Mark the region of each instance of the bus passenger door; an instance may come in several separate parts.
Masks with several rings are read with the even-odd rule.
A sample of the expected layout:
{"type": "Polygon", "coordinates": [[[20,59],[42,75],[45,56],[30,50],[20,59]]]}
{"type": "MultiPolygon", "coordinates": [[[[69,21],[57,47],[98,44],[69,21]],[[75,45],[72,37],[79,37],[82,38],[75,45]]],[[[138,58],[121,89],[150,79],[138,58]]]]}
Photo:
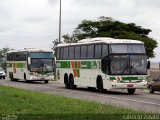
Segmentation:
{"type": "Polygon", "coordinates": [[[109,69],[110,59],[108,58],[102,58],[101,63],[102,79],[103,79],[103,88],[108,89],[110,88],[110,82],[109,73],[109,69]]]}
{"type": "Polygon", "coordinates": [[[101,69],[102,73],[107,74],[108,76],[109,72],[109,61],[110,63],[109,58],[105,58],[107,57],[103,58],[102,57],[101,64],[101,69]]]}

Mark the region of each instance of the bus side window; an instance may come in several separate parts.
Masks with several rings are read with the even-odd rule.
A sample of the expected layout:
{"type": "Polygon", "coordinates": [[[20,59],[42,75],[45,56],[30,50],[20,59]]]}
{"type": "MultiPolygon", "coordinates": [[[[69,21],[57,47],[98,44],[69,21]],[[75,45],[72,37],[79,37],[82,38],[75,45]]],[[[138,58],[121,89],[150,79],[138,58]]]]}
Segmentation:
{"type": "Polygon", "coordinates": [[[80,46],[75,46],[75,59],[79,59],[80,57],[80,46]]]}
{"type": "Polygon", "coordinates": [[[74,57],[74,47],[69,47],[69,59],[73,59],[74,57]]]}
{"type": "Polygon", "coordinates": [[[101,58],[102,54],[102,50],[101,47],[102,49],[101,45],[95,45],[95,58],[101,58]]]}
{"type": "Polygon", "coordinates": [[[60,57],[60,48],[57,48],[56,51],[56,58],[59,59],[60,57]]]}
{"type": "Polygon", "coordinates": [[[86,58],[87,56],[87,46],[85,45],[86,46],[81,46],[81,58],[86,58]]]}
{"type": "Polygon", "coordinates": [[[102,57],[106,57],[108,54],[108,46],[107,45],[103,45],[102,50],[102,57]]]}
{"type": "Polygon", "coordinates": [[[63,48],[60,48],[60,59],[63,59],[63,48]]]}
{"type": "Polygon", "coordinates": [[[63,59],[68,59],[68,47],[65,47],[64,50],[63,55],[63,59]]]}
{"type": "Polygon", "coordinates": [[[89,45],[88,47],[87,58],[94,58],[94,45],[89,45]]]}

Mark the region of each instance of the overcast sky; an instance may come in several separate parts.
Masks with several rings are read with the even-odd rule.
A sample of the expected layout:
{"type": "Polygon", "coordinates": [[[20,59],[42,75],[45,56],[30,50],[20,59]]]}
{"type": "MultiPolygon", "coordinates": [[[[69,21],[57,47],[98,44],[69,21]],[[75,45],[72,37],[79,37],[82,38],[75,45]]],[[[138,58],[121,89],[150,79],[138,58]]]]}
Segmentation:
{"type": "MultiPolygon", "coordinates": [[[[25,48],[50,48],[54,39],[58,38],[59,11],[59,0],[0,0],[0,49],[7,46],[14,49],[25,48]]],[[[160,44],[160,35],[159,37],[160,29],[160,0],[62,0],[62,35],[67,33],[71,34],[74,29],[83,19],[90,20],[94,20],[101,16],[106,16],[111,17],[122,22],[129,23],[134,23],[139,26],[146,28],[153,30],[152,31],[149,36],[155,39],[160,44]]],[[[160,61],[160,47],[155,49],[156,58],[152,59],[154,61],[160,61]]]]}

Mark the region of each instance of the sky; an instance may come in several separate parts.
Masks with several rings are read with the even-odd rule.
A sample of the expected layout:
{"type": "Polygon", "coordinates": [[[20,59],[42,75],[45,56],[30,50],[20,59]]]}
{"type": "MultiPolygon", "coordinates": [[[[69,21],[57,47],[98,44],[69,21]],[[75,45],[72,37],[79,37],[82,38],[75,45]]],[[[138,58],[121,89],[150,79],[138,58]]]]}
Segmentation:
{"type": "MultiPolygon", "coordinates": [[[[51,48],[52,45],[52,41],[58,38],[59,24],[59,0],[0,0],[0,49],[6,47],[15,49],[28,48],[51,48]]],[[[71,34],[77,26],[82,20],[95,20],[101,16],[106,16],[111,17],[116,20],[126,23],[134,23],[138,26],[142,26],[144,28],[151,29],[152,31],[149,36],[157,41],[159,46],[160,40],[160,35],[159,37],[160,29],[160,0],[62,0],[62,35],[67,34],[71,34]]],[[[155,58],[151,59],[151,61],[160,61],[160,47],[157,47],[154,51],[155,51],[155,58]]]]}

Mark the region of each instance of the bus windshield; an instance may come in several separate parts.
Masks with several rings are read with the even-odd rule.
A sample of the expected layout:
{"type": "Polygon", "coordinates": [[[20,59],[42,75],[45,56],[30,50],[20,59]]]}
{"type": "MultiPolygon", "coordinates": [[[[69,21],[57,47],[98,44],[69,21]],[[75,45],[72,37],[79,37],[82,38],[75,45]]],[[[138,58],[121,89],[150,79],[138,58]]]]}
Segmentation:
{"type": "Polygon", "coordinates": [[[147,64],[146,57],[145,55],[112,55],[111,58],[111,62],[110,66],[111,74],[114,75],[146,75],[147,73],[147,66],[146,68],[147,64]]]}
{"type": "Polygon", "coordinates": [[[145,49],[143,44],[114,44],[110,45],[110,53],[145,53],[145,49]]]}
{"type": "Polygon", "coordinates": [[[52,72],[53,70],[53,59],[42,59],[32,58],[31,61],[31,71],[34,72],[52,72]]]}
{"type": "Polygon", "coordinates": [[[53,53],[51,52],[32,52],[30,53],[31,61],[31,71],[34,72],[43,72],[41,71],[46,72],[52,72],[53,70],[53,53]]]}

